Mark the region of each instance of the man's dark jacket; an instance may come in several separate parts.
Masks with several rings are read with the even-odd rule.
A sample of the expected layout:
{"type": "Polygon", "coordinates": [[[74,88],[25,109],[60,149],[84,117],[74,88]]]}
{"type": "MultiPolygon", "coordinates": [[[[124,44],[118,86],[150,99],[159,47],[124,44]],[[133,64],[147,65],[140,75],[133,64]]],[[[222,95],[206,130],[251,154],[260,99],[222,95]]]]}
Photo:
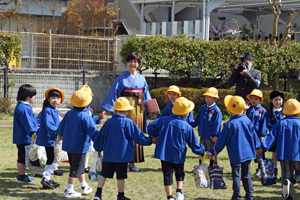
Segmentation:
{"type": "Polygon", "coordinates": [[[261,71],[253,68],[252,66],[250,69],[250,71],[245,72],[244,75],[241,75],[239,71],[234,68],[232,73],[229,79],[228,83],[230,87],[234,85],[236,82],[236,90],[234,94],[242,97],[246,100],[247,99],[246,96],[251,93],[253,89],[257,89],[259,85],[258,84],[257,80],[261,81],[261,71]]]}

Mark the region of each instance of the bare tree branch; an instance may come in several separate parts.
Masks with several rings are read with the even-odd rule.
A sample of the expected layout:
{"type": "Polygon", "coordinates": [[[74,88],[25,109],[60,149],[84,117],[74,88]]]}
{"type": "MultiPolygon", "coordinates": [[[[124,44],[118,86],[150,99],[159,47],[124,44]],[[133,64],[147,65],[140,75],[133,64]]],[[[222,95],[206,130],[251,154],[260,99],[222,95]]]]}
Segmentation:
{"type": "Polygon", "coordinates": [[[276,0],[274,0],[274,2],[271,1],[273,0],[269,0],[269,4],[271,5],[271,9],[274,15],[273,27],[273,31],[272,36],[270,40],[270,41],[272,44],[276,44],[276,40],[278,29],[278,23],[279,17],[281,13],[281,6],[282,8],[281,0],[278,1],[277,8],[276,7],[276,0]]]}
{"type": "Polygon", "coordinates": [[[285,33],[281,39],[278,45],[279,48],[283,45],[287,38],[287,37],[289,38],[291,37],[290,33],[290,29],[292,26],[291,22],[290,24],[292,16],[295,12],[295,9],[290,9],[289,13],[290,11],[290,13],[288,21],[286,25],[284,26],[286,26],[286,30],[285,33]]]}
{"type": "Polygon", "coordinates": [[[0,5],[5,5],[5,6],[10,4],[13,0],[8,1],[10,2],[6,2],[0,3],[0,5]]]}

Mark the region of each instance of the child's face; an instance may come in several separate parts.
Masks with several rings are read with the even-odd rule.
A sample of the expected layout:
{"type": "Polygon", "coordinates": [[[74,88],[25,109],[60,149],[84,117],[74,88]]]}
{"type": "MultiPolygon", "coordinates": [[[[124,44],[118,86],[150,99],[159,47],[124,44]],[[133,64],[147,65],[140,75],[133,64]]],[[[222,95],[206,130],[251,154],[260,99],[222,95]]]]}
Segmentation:
{"type": "Polygon", "coordinates": [[[260,104],[261,100],[262,99],[256,96],[252,95],[250,97],[250,101],[251,105],[255,107],[256,106],[260,104]]]}
{"type": "Polygon", "coordinates": [[[26,97],[26,102],[30,103],[29,104],[33,102],[35,98],[35,96],[31,96],[33,97],[26,97]]]}
{"type": "Polygon", "coordinates": [[[57,96],[53,97],[55,96],[51,97],[49,97],[48,100],[51,106],[55,107],[53,108],[58,108],[61,102],[61,98],[59,97],[55,97],[57,96]]]}
{"type": "Polygon", "coordinates": [[[179,99],[179,95],[177,93],[170,91],[168,92],[168,96],[171,102],[174,102],[178,97],[179,99]]]}
{"type": "Polygon", "coordinates": [[[211,106],[211,105],[218,99],[213,97],[207,96],[205,96],[205,100],[207,105],[211,106]]]}
{"type": "Polygon", "coordinates": [[[278,96],[270,100],[272,104],[273,104],[276,109],[278,109],[282,106],[283,102],[283,100],[281,96],[278,96]]]}

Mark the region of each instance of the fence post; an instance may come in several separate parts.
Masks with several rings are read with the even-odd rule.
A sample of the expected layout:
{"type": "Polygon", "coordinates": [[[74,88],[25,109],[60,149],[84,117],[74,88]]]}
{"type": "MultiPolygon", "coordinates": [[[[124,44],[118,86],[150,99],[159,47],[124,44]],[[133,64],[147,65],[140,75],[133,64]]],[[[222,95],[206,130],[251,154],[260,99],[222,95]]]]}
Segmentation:
{"type": "Polygon", "coordinates": [[[118,47],[117,49],[118,44],[117,41],[117,37],[115,37],[114,44],[115,44],[114,53],[114,64],[113,69],[114,73],[113,71],[113,76],[117,75],[116,74],[116,70],[117,60],[117,51],[118,47]]]}
{"type": "Polygon", "coordinates": [[[8,77],[7,79],[8,73],[8,63],[6,63],[6,65],[4,69],[4,98],[7,97],[7,83],[8,77]]]}
{"type": "Polygon", "coordinates": [[[49,70],[49,74],[51,74],[52,62],[52,39],[51,28],[49,31],[49,67],[48,65],[49,70]]]}
{"type": "Polygon", "coordinates": [[[109,71],[109,62],[110,52],[109,39],[108,37],[107,42],[108,40],[107,51],[107,71],[106,69],[108,75],[109,71]]]}
{"type": "Polygon", "coordinates": [[[31,34],[31,68],[33,68],[33,51],[34,47],[33,49],[34,42],[34,39],[33,32],[31,34]]]}
{"type": "Polygon", "coordinates": [[[83,71],[83,85],[85,85],[85,75],[86,71],[84,69],[83,71]]]}

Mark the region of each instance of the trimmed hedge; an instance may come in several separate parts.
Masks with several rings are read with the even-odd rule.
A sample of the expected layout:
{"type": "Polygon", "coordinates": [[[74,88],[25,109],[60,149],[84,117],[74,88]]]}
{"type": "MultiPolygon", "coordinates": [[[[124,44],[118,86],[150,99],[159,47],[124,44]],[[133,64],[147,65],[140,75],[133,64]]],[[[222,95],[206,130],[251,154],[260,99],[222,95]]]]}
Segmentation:
{"type": "MultiPolygon", "coordinates": [[[[180,91],[182,92],[182,96],[194,102],[195,106],[194,113],[198,113],[202,105],[206,104],[205,99],[203,95],[207,90],[207,88],[197,89],[180,87],[180,91]]],[[[168,87],[160,87],[162,88],[154,89],[150,91],[151,97],[157,99],[158,104],[161,110],[162,111],[164,107],[170,103],[170,101],[167,95],[165,95],[165,91],[167,91],[168,87]]],[[[221,110],[222,112],[226,112],[226,108],[224,104],[224,98],[228,95],[233,95],[235,90],[231,89],[218,89],[219,95],[220,98],[216,102],[218,106],[221,110]]],[[[264,100],[261,104],[266,110],[269,108],[270,96],[271,91],[267,90],[260,90],[263,92],[263,96],[264,100]]],[[[290,92],[283,92],[286,100],[293,98],[294,98],[294,94],[290,92]]]]}

